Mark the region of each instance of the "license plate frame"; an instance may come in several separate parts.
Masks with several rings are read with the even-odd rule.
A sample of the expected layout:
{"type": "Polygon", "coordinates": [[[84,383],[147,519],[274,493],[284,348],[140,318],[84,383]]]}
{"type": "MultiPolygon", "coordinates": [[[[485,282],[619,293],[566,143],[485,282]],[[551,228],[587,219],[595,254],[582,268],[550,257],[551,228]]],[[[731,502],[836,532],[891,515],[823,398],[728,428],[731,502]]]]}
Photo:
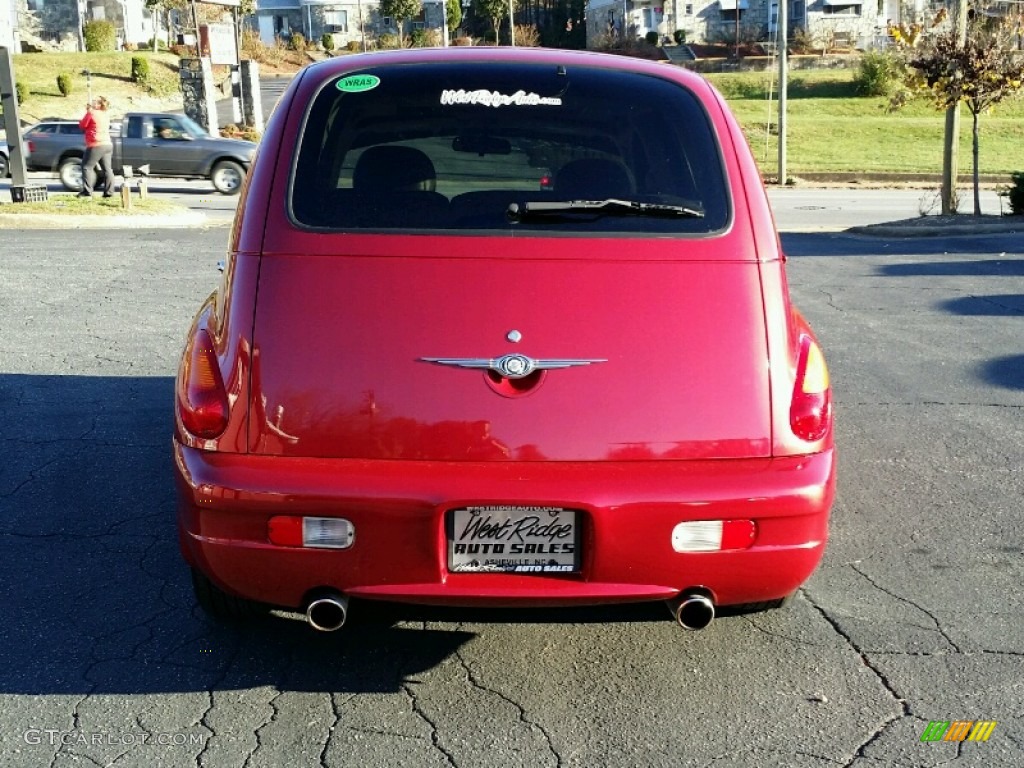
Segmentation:
{"type": "Polygon", "coordinates": [[[447,566],[450,573],[492,573],[517,574],[578,574],[581,569],[580,536],[581,515],[579,510],[556,506],[507,504],[469,505],[448,510],[446,517],[447,566]]]}

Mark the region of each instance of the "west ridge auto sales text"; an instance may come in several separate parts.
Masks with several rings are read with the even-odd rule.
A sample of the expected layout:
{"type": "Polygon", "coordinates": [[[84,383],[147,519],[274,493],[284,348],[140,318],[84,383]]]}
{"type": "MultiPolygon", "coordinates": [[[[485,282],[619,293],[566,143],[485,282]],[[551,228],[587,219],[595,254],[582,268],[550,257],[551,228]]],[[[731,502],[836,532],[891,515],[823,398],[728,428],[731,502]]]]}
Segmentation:
{"type": "Polygon", "coordinates": [[[544,544],[540,543],[512,543],[507,545],[503,543],[475,543],[471,544],[459,543],[454,543],[454,554],[482,554],[486,555],[515,554],[574,554],[574,543],[570,542],[544,544]]]}

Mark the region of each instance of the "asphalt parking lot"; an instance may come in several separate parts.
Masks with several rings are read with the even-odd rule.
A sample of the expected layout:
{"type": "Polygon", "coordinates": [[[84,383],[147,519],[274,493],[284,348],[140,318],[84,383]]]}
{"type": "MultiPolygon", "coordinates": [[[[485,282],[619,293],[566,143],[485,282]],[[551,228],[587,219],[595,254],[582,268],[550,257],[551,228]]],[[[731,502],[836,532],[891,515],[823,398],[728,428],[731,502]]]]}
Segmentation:
{"type": "Polygon", "coordinates": [[[682,632],[661,605],[611,609],[513,612],[353,610],[354,627],[323,636],[288,614],[237,627],[214,625],[195,607],[175,539],[170,463],[173,374],[191,315],[218,282],[227,229],[184,230],[0,231],[0,417],[4,425],[0,484],[0,766],[205,766],[936,766],[951,761],[970,766],[1024,765],[1024,569],[1021,502],[1024,490],[1024,244],[1018,234],[898,240],[803,232],[784,235],[794,298],[821,336],[835,385],[841,475],[829,548],[823,565],[787,610],[721,617],[701,633],[682,632]],[[932,722],[995,722],[987,741],[921,741],[932,722]]]}

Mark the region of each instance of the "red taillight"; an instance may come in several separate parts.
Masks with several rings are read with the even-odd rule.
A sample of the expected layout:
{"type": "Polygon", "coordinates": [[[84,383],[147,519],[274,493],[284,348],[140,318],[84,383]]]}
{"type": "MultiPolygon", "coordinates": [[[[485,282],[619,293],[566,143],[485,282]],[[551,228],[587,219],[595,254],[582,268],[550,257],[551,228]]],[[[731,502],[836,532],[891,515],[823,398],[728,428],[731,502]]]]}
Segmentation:
{"type": "Polygon", "coordinates": [[[208,331],[204,329],[197,332],[193,341],[186,369],[184,398],[179,397],[179,412],[182,423],[186,430],[197,437],[208,439],[218,437],[227,426],[228,414],[228,400],[222,379],[215,349],[208,331]]]}
{"type": "Polygon", "coordinates": [[[804,335],[801,340],[800,352],[790,414],[790,423],[794,434],[803,440],[810,442],[819,440],[827,434],[831,421],[831,392],[828,372],[821,350],[813,340],[804,335]]]}
{"type": "Polygon", "coordinates": [[[34,144],[31,140],[26,142],[27,151],[30,155],[34,150],[34,144]]]}

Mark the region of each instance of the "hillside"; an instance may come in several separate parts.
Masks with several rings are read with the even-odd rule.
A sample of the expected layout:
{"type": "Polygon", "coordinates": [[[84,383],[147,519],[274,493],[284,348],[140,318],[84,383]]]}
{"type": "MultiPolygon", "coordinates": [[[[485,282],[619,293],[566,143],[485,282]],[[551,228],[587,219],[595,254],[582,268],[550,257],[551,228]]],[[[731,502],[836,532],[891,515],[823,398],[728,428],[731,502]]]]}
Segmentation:
{"type": "MultiPolygon", "coordinates": [[[[111,102],[111,112],[115,117],[130,111],[164,111],[181,110],[183,106],[179,86],[179,59],[173,53],[135,52],[87,53],[31,53],[14,55],[15,78],[28,87],[28,98],[18,106],[23,125],[33,124],[44,118],[81,118],[90,93],[94,96],[103,95],[111,102]],[[133,56],[143,56],[149,63],[149,79],[146,85],[135,84],[131,78],[133,56]],[[57,83],[58,74],[70,74],[71,91],[68,96],[61,95],[57,83]]],[[[311,60],[308,54],[289,52],[260,64],[261,75],[292,74],[311,60]]],[[[231,77],[227,66],[214,67],[215,82],[219,85],[226,85],[231,77]]]]}

